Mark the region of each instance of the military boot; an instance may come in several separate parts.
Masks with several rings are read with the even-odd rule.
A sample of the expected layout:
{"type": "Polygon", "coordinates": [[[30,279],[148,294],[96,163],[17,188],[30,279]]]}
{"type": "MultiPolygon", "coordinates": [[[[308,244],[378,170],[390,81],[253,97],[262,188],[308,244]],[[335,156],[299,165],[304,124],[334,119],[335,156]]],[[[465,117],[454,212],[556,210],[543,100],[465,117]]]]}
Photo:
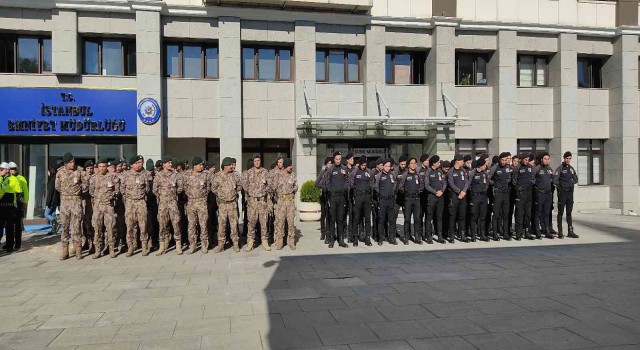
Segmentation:
{"type": "Polygon", "coordinates": [[[262,242],[262,249],[265,251],[271,251],[271,248],[268,242],[268,240],[263,239],[262,242]]]}
{"type": "Polygon", "coordinates": [[[485,230],[484,228],[480,228],[479,231],[479,240],[486,242],[489,242],[490,240],[488,236],[486,235],[485,230]]]}
{"type": "Polygon", "coordinates": [[[573,226],[569,226],[568,229],[568,237],[571,238],[579,238],[579,237],[574,231],[574,230],[573,226]]]}
{"type": "Polygon", "coordinates": [[[562,226],[560,225],[558,225],[557,236],[560,239],[564,239],[563,231],[562,230],[562,226]]]}
{"type": "Polygon", "coordinates": [[[536,238],[531,235],[530,230],[529,228],[524,228],[524,238],[529,240],[533,240],[536,238]]]}
{"type": "Polygon", "coordinates": [[[94,242],[94,246],[95,250],[94,253],[92,257],[93,259],[97,259],[101,257],[102,247],[101,249],[100,244],[95,244],[94,242]]]}
{"type": "Polygon", "coordinates": [[[466,232],[464,230],[460,230],[460,241],[463,242],[468,243],[469,241],[469,240],[466,235],[466,232]]]}
{"type": "Polygon", "coordinates": [[[156,256],[161,256],[166,251],[167,247],[167,245],[165,241],[163,240],[159,242],[159,248],[157,254],[156,252],[156,256]]]}
{"type": "Polygon", "coordinates": [[[208,240],[202,240],[201,243],[201,252],[204,254],[208,253],[208,244],[209,244],[208,240]]]}
{"type": "Polygon", "coordinates": [[[115,258],[116,257],[115,250],[115,245],[114,243],[110,243],[109,246],[109,255],[111,258],[115,258]]]}
{"type": "Polygon", "coordinates": [[[82,245],[79,243],[74,243],[75,255],[77,260],[78,260],[82,259],[82,245]]]}
{"type": "Polygon", "coordinates": [[[224,251],[224,244],[223,242],[219,242],[217,246],[216,245],[216,249],[215,247],[213,251],[215,253],[219,253],[223,251],[224,251]]]}
{"type": "Polygon", "coordinates": [[[545,238],[550,239],[554,239],[555,237],[550,231],[549,227],[543,227],[543,233],[545,238]]]}
{"type": "Polygon", "coordinates": [[[252,240],[248,240],[245,247],[245,251],[248,252],[252,252],[250,251],[254,250],[254,240],[250,239],[252,240]]]}
{"type": "Polygon", "coordinates": [[[190,242],[189,246],[189,250],[188,250],[187,254],[191,255],[191,254],[195,253],[196,249],[196,242],[190,242]]]}
{"type": "Polygon", "coordinates": [[[127,246],[127,251],[125,255],[127,257],[131,257],[134,253],[134,247],[135,243],[129,243],[127,246]]]}
{"type": "Polygon", "coordinates": [[[408,238],[408,234],[405,234],[400,236],[400,240],[404,245],[408,245],[409,244],[408,241],[407,236],[408,238]]]}
{"type": "Polygon", "coordinates": [[[69,258],[69,244],[67,243],[62,243],[62,253],[60,257],[60,261],[65,260],[69,258]]]}
{"type": "Polygon", "coordinates": [[[148,256],[149,252],[149,247],[148,242],[144,241],[146,242],[142,242],[142,256],[148,256]]]}
{"type": "Polygon", "coordinates": [[[492,236],[494,241],[500,241],[500,235],[496,232],[498,231],[493,231],[492,236]]]}
{"type": "MultiPolygon", "coordinates": [[[[176,251],[177,255],[182,255],[183,253],[181,241],[177,240],[176,241],[176,251]]],[[[194,247],[195,249],[195,244],[194,247]]]]}
{"type": "Polygon", "coordinates": [[[440,232],[438,232],[436,233],[437,237],[436,241],[439,243],[444,244],[445,242],[445,241],[442,236],[442,233],[440,232]]]}

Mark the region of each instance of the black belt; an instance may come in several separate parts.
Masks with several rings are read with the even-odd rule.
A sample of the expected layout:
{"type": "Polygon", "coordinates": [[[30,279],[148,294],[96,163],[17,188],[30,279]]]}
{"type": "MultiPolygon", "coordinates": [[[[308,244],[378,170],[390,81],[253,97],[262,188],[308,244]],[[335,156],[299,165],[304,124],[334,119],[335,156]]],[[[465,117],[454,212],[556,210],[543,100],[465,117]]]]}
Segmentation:
{"type": "Polygon", "coordinates": [[[531,190],[531,187],[517,187],[517,188],[519,192],[531,190]]]}
{"type": "Polygon", "coordinates": [[[537,188],[536,190],[540,193],[546,194],[547,193],[551,193],[551,190],[543,189],[541,189],[537,188]]]}
{"type": "Polygon", "coordinates": [[[379,199],[386,200],[394,199],[396,197],[393,195],[389,195],[391,196],[379,196],[379,199]]]}
{"type": "Polygon", "coordinates": [[[561,187],[560,189],[563,191],[568,191],[566,192],[574,191],[574,187],[573,186],[571,187],[561,187]]]}
{"type": "Polygon", "coordinates": [[[420,195],[418,194],[405,194],[405,199],[419,199],[420,197],[420,195]]]}
{"type": "Polygon", "coordinates": [[[334,195],[335,194],[344,194],[348,191],[346,190],[337,190],[333,191],[330,191],[330,194],[334,195]]]}
{"type": "Polygon", "coordinates": [[[354,191],[355,195],[370,194],[371,194],[371,190],[360,191],[356,190],[354,191]]]}
{"type": "Polygon", "coordinates": [[[494,188],[494,191],[498,193],[506,193],[510,191],[507,189],[494,188]]]}

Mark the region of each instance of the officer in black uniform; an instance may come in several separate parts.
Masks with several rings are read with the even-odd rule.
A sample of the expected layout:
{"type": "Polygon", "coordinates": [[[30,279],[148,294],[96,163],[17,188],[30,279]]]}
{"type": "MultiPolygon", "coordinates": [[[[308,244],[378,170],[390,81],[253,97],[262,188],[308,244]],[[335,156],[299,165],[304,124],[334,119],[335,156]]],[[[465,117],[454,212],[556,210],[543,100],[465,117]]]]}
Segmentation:
{"type": "MultiPolygon", "coordinates": [[[[345,218],[346,229],[345,236],[348,242],[352,242],[353,237],[355,228],[354,224],[353,215],[353,210],[352,193],[348,193],[347,208],[345,218]]],[[[348,173],[349,174],[356,169],[354,154],[352,153],[348,153],[343,159],[348,173]]]]}
{"type": "Polygon", "coordinates": [[[404,198],[403,208],[404,220],[404,236],[401,236],[401,240],[406,246],[411,238],[411,219],[413,216],[414,226],[414,237],[413,241],[418,244],[422,244],[421,212],[420,195],[424,188],[423,179],[418,172],[418,163],[416,157],[411,157],[409,160],[409,165],[407,170],[399,181],[398,192],[403,194],[404,198]]]}
{"type": "Polygon", "coordinates": [[[465,231],[466,229],[466,218],[467,200],[466,196],[470,182],[468,171],[464,168],[463,169],[464,159],[462,155],[455,155],[453,167],[449,171],[447,175],[448,183],[451,193],[451,200],[449,208],[450,217],[449,222],[449,226],[450,242],[453,243],[456,230],[456,222],[458,225],[459,239],[463,242],[468,242],[465,231]]]}
{"type": "MultiPolygon", "coordinates": [[[[463,160],[463,168],[466,170],[468,175],[470,175],[471,171],[474,170],[474,166],[475,162],[472,156],[470,155],[464,155],[463,160]]],[[[467,234],[467,238],[469,238],[470,226],[470,203],[471,197],[468,192],[465,197],[467,204],[467,210],[465,222],[465,231],[467,234]]]]}
{"type": "MultiPolygon", "coordinates": [[[[373,235],[373,239],[378,242],[383,238],[381,238],[384,233],[378,233],[378,207],[379,201],[378,194],[374,191],[372,198],[372,217],[373,235]]],[[[375,183],[375,176],[380,173],[381,173],[384,166],[384,159],[380,159],[382,158],[376,160],[372,169],[374,177],[374,185],[375,183]]]]}
{"type": "Polygon", "coordinates": [[[353,208],[354,208],[353,217],[357,227],[360,227],[360,222],[364,221],[363,229],[358,229],[352,240],[355,248],[360,240],[364,240],[365,245],[371,246],[370,236],[371,234],[371,213],[372,191],[374,183],[374,178],[373,171],[367,168],[366,156],[362,155],[358,161],[358,167],[349,174],[349,182],[353,192],[354,200],[353,208]]]}
{"type": "MultiPolygon", "coordinates": [[[[549,229],[551,224],[548,213],[551,209],[552,195],[552,190],[553,171],[549,165],[550,159],[550,155],[546,152],[540,155],[539,164],[533,168],[535,188],[537,195],[537,211],[542,232],[546,238],[552,239],[554,238],[549,229]]],[[[539,231],[535,233],[539,239],[540,237],[540,233],[539,231]]]]}
{"type": "Polygon", "coordinates": [[[430,167],[426,175],[425,184],[425,189],[428,193],[427,204],[427,244],[433,244],[433,229],[436,225],[437,242],[441,243],[445,243],[442,234],[443,224],[444,194],[447,187],[446,179],[440,167],[440,156],[434,155],[429,160],[430,167]],[[435,213],[435,226],[433,223],[435,213]]]}
{"type": "Polygon", "coordinates": [[[480,240],[485,241],[489,241],[485,233],[486,229],[485,223],[486,217],[486,213],[488,206],[488,193],[489,183],[488,179],[486,159],[481,157],[475,163],[474,168],[469,175],[470,179],[469,189],[470,193],[470,206],[471,218],[470,223],[471,237],[471,241],[475,242],[477,234],[480,240]]]}
{"type": "Polygon", "coordinates": [[[345,219],[347,207],[347,197],[349,193],[348,171],[347,167],[341,164],[342,156],[340,152],[336,151],[333,155],[333,159],[334,163],[331,169],[325,173],[322,182],[322,188],[325,188],[329,193],[329,226],[326,233],[330,236],[329,248],[333,248],[336,238],[340,247],[348,247],[344,241],[345,229],[346,223],[345,219]]]}
{"type": "MultiPolygon", "coordinates": [[[[453,233],[449,234],[449,222],[450,216],[449,209],[451,201],[451,190],[447,183],[447,186],[445,190],[444,189],[443,200],[442,230],[443,238],[447,239],[451,243],[455,242],[453,235],[453,233]]],[[[445,182],[448,182],[447,179],[448,173],[451,167],[451,162],[448,160],[442,160],[440,168],[444,176],[445,182]]]]}
{"type": "Polygon", "coordinates": [[[316,182],[316,186],[322,189],[320,198],[321,210],[321,233],[320,240],[324,240],[326,245],[329,243],[327,233],[328,222],[329,220],[328,193],[326,189],[322,188],[321,184],[321,180],[322,180],[326,171],[332,166],[333,162],[333,157],[326,157],[324,162],[325,166],[320,172],[317,177],[316,182]]]}
{"type": "MultiPolygon", "coordinates": [[[[398,185],[405,175],[407,171],[407,156],[401,155],[399,158],[397,165],[397,169],[394,169],[395,177],[398,185]]],[[[400,192],[400,187],[398,187],[398,191],[396,194],[396,204],[394,210],[395,219],[396,223],[399,215],[400,209],[403,209],[404,203],[404,193],[400,192]]],[[[403,237],[397,230],[397,224],[396,227],[396,236],[403,237]]],[[[394,165],[392,162],[392,166],[394,165]]],[[[404,209],[403,212],[404,215],[404,209]]]]}
{"type": "Polygon", "coordinates": [[[523,154],[518,158],[522,161],[513,169],[512,176],[512,183],[516,193],[515,200],[515,226],[516,240],[520,240],[523,236],[528,239],[533,239],[533,237],[530,233],[531,221],[532,192],[533,166],[529,160],[534,157],[531,155],[523,154]]]}
{"type": "Polygon", "coordinates": [[[557,216],[558,238],[563,238],[562,219],[565,207],[566,207],[566,219],[568,227],[568,237],[573,238],[577,238],[579,237],[574,231],[572,223],[572,217],[574,185],[578,183],[578,177],[576,171],[570,164],[572,157],[572,153],[568,151],[563,154],[563,161],[559,167],[555,170],[554,175],[553,182],[558,191],[558,211],[557,216]]]}
{"type": "MultiPolygon", "coordinates": [[[[420,218],[422,230],[421,235],[422,239],[426,241],[426,224],[425,219],[426,221],[427,205],[427,192],[422,190],[420,194],[421,212],[421,218],[420,218]]],[[[424,183],[426,178],[426,174],[429,168],[429,154],[422,154],[420,157],[420,166],[418,170],[418,173],[424,183]]]]}
{"type": "Polygon", "coordinates": [[[374,190],[377,195],[378,203],[377,211],[378,213],[378,233],[379,237],[378,244],[382,245],[385,235],[385,225],[387,228],[387,240],[390,244],[397,245],[396,236],[396,224],[394,216],[395,206],[395,200],[397,189],[397,182],[395,179],[395,174],[391,171],[392,163],[392,159],[385,159],[382,171],[375,176],[374,190]]]}
{"type": "MultiPolygon", "coordinates": [[[[509,186],[510,192],[510,197],[508,215],[508,222],[509,236],[512,237],[516,236],[513,224],[514,222],[514,217],[517,193],[517,191],[513,181],[511,181],[509,186]]],[[[520,164],[520,159],[519,155],[515,154],[511,156],[509,168],[511,174],[513,178],[514,169],[520,164]]]]}
{"type": "Polygon", "coordinates": [[[494,199],[493,208],[492,229],[493,239],[497,241],[502,237],[507,240],[510,240],[507,225],[508,221],[507,219],[509,203],[509,184],[511,180],[510,171],[508,161],[508,154],[504,152],[499,155],[499,161],[497,164],[493,165],[489,173],[489,182],[493,185],[494,199]]]}

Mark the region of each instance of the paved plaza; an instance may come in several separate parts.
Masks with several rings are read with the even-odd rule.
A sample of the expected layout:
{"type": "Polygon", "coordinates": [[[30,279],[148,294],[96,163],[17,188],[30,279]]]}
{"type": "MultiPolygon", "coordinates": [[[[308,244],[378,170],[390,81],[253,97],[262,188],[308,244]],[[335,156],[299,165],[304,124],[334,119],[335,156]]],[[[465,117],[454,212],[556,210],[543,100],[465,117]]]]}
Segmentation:
{"type": "Polygon", "coordinates": [[[579,239],[465,243],[424,245],[356,247],[328,249],[319,239],[318,223],[300,223],[298,250],[233,252],[177,256],[173,250],[163,256],[143,256],[58,261],[60,250],[59,238],[30,232],[21,251],[0,257],[0,349],[298,349],[478,349],[482,350],[573,349],[640,349],[640,218],[585,213],[573,215],[579,239]]]}

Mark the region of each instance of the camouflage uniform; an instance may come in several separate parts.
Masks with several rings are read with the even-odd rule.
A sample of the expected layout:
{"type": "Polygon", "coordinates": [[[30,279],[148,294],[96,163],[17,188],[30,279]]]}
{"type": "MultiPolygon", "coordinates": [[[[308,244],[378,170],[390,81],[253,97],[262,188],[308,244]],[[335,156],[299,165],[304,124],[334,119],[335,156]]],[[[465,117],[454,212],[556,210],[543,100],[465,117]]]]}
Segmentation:
{"type": "MultiPolygon", "coordinates": [[[[124,192],[121,188],[121,193],[117,196],[114,209],[116,214],[115,221],[116,225],[116,229],[114,233],[114,240],[116,245],[124,245],[125,237],[127,234],[126,216],[125,215],[124,192]]],[[[123,183],[125,174],[128,172],[126,170],[125,172],[115,173],[120,179],[121,184],[123,183]]]]}
{"type": "Polygon", "coordinates": [[[151,181],[150,174],[144,170],[137,172],[131,170],[120,174],[120,190],[125,208],[125,218],[127,230],[126,239],[129,248],[128,252],[134,252],[136,244],[136,224],[139,231],[140,239],[144,247],[148,242],[149,238],[147,228],[147,210],[146,197],[151,188],[151,181]]]}
{"type": "Polygon", "coordinates": [[[94,244],[97,258],[102,250],[103,230],[106,234],[106,239],[109,246],[111,255],[114,256],[112,251],[115,244],[114,238],[115,220],[115,213],[114,209],[116,196],[120,193],[120,177],[114,173],[108,173],[104,175],[97,173],[91,177],[89,188],[89,192],[93,200],[93,207],[92,224],[95,231],[95,235],[94,244]]]}
{"type": "Polygon", "coordinates": [[[283,245],[285,221],[287,225],[287,243],[291,248],[295,247],[295,228],[294,224],[295,214],[295,194],[298,188],[295,173],[287,173],[283,172],[274,176],[270,185],[277,198],[277,202],[274,207],[275,215],[275,243],[277,248],[281,249],[283,245]]]}
{"type": "MultiPolygon", "coordinates": [[[[87,242],[91,245],[94,239],[94,228],[92,224],[93,209],[93,205],[91,196],[88,192],[82,193],[82,200],[81,204],[83,213],[82,222],[83,234],[87,242]]],[[[83,183],[90,184],[91,180],[96,174],[88,175],[87,173],[83,173],[83,183]]]]}
{"type": "Polygon", "coordinates": [[[183,176],[184,182],[184,192],[188,200],[186,204],[186,209],[188,217],[188,237],[190,244],[190,248],[194,250],[197,239],[197,226],[199,223],[200,231],[200,239],[202,247],[208,246],[209,228],[209,216],[207,202],[208,195],[210,191],[210,184],[208,174],[203,171],[201,172],[190,171],[183,176]]]}
{"type": "Polygon", "coordinates": [[[172,171],[164,170],[156,174],[153,184],[153,192],[158,199],[158,217],[160,233],[159,234],[159,241],[164,242],[167,247],[171,238],[169,229],[169,225],[172,225],[174,233],[174,238],[177,247],[181,242],[181,217],[178,205],[178,195],[183,192],[183,186],[182,177],[172,171]]]}
{"type": "Polygon", "coordinates": [[[77,258],[81,258],[81,249],[82,239],[81,235],[82,217],[82,208],[81,197],[88,189],[88,183],[84,182],[83,174],[79,169],[72,170],[62,167],[56,174],[55,189],[59,191],[61,200],[60,211],[60,223],[62,228],[61,241],[63,245],[63,256],[66,250],[68,256],[68,247],[69,239],[71,238],[77,258]]]}
{"type": "MultiPolygon", "coordinates": [[[[188,230],[189,224],[187,208],[187,197],[185,192],[183,192],[178,194],[177,200],[181,223],[180,225],[181,229],[181,241],[188,238],[188,230]]],[[[189,171],[180,170],[182,171],[176,171],[176,175],[177,181],[182,182],[183,186],[186,182],[185,178],[189,175],[189,171]]]]}
{"type": "Polygon", "coordinates": [[[267,223],[267,217],[269,208],[268,204],[271,200],[271,196],[268,196],[269,192],[268,181],[268,171],[263,168],[256,169],[254,166],[252,168],[243,173],[242,186],[244,188],[247,200],[247,213],[248,219],[247,244],[252,248],[255,237],[255,230],[256,224],[259,220],[260,225],[262,242],[268,242],[267,223]]]}
{"type": "Polygon", "coordinates": [[[238,245],[239,238],[238,233],[238,205],[237,201],[238,197],[238,193],[241,189],[241,182],[240,177],[236,172],[226,173],[222,171],[214,176],[211,185],[211,191],[217,196],[218,212],[218,247],[223,246],[225,242],[226,229],[227,219],[231,230],[231,236],[234,246],[238,245]]]}
{"type": "MultiPolygon", "coordinates": [[[[210,220],[209,233],[209,242],[213,241],[213,237],[217,230],[218,224],[218,209],[217,198],[215,194],[210,191],[208,195],[208,200],[207,198],[209,216],[210,220]]],[[[216,177],[218,173],[212,170],[208,170],[207,176],[210,186],[213,182],[213,179],[216,177]]]]}

